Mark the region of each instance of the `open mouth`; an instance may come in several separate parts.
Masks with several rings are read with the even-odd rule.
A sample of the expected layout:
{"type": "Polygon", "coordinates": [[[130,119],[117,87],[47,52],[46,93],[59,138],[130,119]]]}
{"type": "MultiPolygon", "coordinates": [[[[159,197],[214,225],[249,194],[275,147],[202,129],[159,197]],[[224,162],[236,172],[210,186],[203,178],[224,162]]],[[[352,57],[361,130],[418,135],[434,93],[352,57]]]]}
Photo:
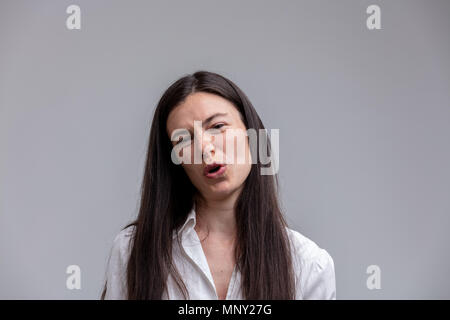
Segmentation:
{"type": "Polygon", "coordinates": [[[220,164],[214,163],[205,167],[204,171],[204,175],[209,178],[215,178],[222,174],[225,170],[225,166],[224,164],[220,164]]]}
{"type": "Polygon", "coordinates": [[[207,173],[212,173],[217,172],[220,168],[222,166],[219,165],[215,167],[208,171],[210,172],[207,173]]]}

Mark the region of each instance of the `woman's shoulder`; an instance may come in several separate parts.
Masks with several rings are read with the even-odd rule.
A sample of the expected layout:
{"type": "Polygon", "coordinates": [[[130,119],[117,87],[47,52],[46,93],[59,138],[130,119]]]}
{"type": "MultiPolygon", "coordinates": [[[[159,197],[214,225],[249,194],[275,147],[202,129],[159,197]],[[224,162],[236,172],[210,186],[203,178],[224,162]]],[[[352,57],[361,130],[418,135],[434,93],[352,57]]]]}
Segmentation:
{"type": "Polygon", "coordinates": [[[121,230],[114,238],[108,262],[106,274],[106,286],[105,299],[126,299],[126,268],[130,252],[130,243],[135,227],[132,225],[121,230]]]}
{"type": "Polygon", "coordinates": [[[129,225],[120,231],[114,238],[112,248],[113,254],[122,258],[127,254],[129,253],[130,246],[132,237],[135,230],[135,226],[133,225],[129,225]]]}
{"type": "Polygon", "coordinates": [[[297,231],[287,228],[287,233],[291,244],[294,267],[297,279],[300,281],[299,294],[302,299],[336,299],[334,260],[328,252],[328,251],[322,248],[314,241],[297,231]]]}
{"type": "Polygon", "coordinates": [[[299,259],[304,263],[309,262],[316,262],[322,264],[327,262],[332,259],[330,255],[326,250],[322,248],[314,241],[297,231],[289,228],[286,228],[295,255],[299,259]]]}
{"type": "Polygon", "coordinates": [[[115,236],[114,241],[115,242],[124,242],[129,241],[135,230],[135,225],[128,225],[128,226],[124,228],[115,236]]]}

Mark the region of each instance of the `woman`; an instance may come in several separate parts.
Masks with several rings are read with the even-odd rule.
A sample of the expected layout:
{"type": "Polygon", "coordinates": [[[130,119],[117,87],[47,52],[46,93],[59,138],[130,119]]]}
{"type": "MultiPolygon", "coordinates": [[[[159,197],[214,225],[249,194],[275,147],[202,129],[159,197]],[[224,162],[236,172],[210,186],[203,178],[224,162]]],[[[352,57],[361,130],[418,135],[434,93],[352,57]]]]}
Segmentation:
{"type": "Polygon", "coordinates": [[[177,80],[169,87],[161,98],[155,111],[151,128],[139,212],[136,221],[124,228],[115,238],[108,263],[105,287],[101,297],[105,299],[336,299],[334,264],[330,255],[305,236],[288,228],[279,207],[276,175],[261,175],[262,164],[255,160],[260,153],[249,145],[249,139],[245,139],[245,161],[232,161],[237,159],[226,146],[230,139],[226,133],[232,129],[244,135],[247,129],[263,130],[264,126],[246,95],[231,81],[215,73],[200,71],[177,80]],[[173,137],[180,129],[187,134],[181,139],[173,137]],[[201,152],[200,162],[195,162],[195,151],[201,152]],[[177,164],[179,157],[190,160],[177,164]]]}

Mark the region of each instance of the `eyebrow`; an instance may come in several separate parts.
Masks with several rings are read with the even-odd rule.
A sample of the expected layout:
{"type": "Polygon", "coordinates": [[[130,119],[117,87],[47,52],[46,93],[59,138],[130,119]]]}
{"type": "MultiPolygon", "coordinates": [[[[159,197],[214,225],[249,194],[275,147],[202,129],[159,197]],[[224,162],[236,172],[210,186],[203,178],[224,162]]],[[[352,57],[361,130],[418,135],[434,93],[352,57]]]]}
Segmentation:
{"type": "MultiPolygon", "coordinates": [[[[221,116],[226,116],[229,114],[227,113],[221,113],[219,112],[212,115],[203,121],[202,122],[203,126],[205,126],[207,125],[214,120],[214,118],[221,116]]],[[[177,145],[179,141],[178,139],[181,133],[177,133],[179,134],[175,134],[173,138],[177,139],[178,140],[171,140],[176,143],[177,145]]],[[[186,129],[189,133],[189,134],[193,135],[193,133],[191,129],[186,129]]]]}
{"type": "MultiPolygon", "coordinates": [[[[217,117],[222,116],[226,116],[229,114],[227,113],[222,113],[218,112],[210,116],[206,119],[202,121],[202,126],[206,126],[211,122],[217,117]]],[[[192,128],[190,126],[188,130],[191,135],[193,135],[192,128]]]]}
{"type": "Polygon", "coordinates": [[[227,113],[216,113],[212,115],[203,121],[204,125],[208,125],[213,119],[220,116],[225,116],[229,114],[227,113]]]}

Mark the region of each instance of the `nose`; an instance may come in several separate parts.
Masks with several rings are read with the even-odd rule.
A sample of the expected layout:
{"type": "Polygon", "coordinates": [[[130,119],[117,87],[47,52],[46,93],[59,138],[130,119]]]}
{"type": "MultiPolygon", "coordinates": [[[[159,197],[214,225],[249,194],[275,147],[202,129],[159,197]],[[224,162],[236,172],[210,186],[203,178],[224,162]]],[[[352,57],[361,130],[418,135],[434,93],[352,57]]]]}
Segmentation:
{"type": "Polygon", "coordinates": [[[212,137],[211,135],[205,132],[200,128],[199,128],[194,131],[194,138],[197,142],[195,144],[199,147],[201,147],[201,150],[199,150],[202,155],[203,160],[206,162],[211,162],[214,156],[215,152],[215,148],[212,137]]]}
{"type": "Polygon", "coordinates": [[[211,135],[207,134],[204,134],[203,136],[202,147],[203,153],[202,151],[203,158],[205,161],[206,162],[212,162],[215,152],[215,147],[212,141],[212,139],[211,135]]]}

